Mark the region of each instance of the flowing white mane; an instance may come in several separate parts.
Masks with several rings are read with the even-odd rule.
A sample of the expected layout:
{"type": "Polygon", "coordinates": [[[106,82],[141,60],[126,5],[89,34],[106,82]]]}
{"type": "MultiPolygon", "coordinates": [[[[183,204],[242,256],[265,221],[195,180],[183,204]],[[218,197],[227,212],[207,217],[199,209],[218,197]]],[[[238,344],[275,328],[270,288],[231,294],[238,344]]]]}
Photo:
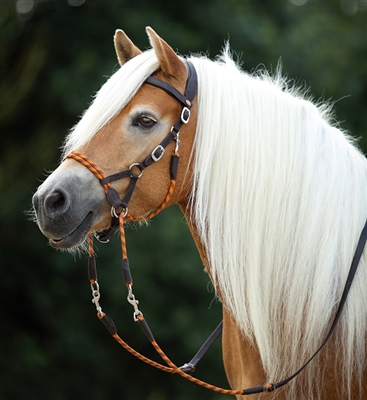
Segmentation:
{"type": "MultiPolygon", "coordinates": [[[[287,87],[287,82],[279,76],[271,79],[266,72],[254,77],[242,72],[233,61],[227,48],[217,62],[202,58],[191,58],[198,74],[198,121],[194,150],[194,183],[192,197],[192,214],[208,255],[210,272],[225,304],[245,335],[256,342],[269,382],[276,382],[295,372],[316,350],[325,338],[340,298],[359,237],[367,217],[367,160],[343,133],[328,123],[329,114],[326,107],[317,107],[287,87]]],[[[352,375],[360,377],[365,361],[365,335],[367,327],[367,253],[365,250],[337,331],[340,351],[344,353],[344,363],[335,367],[345,371],[345,381],[341,385],[346,391],[347,398],[352,375]]],[[[316,360],[304,370],[305,382],[304,395],[289,392],[289,398],[311,398],[315,376],[323,376],[316,360]]]]}

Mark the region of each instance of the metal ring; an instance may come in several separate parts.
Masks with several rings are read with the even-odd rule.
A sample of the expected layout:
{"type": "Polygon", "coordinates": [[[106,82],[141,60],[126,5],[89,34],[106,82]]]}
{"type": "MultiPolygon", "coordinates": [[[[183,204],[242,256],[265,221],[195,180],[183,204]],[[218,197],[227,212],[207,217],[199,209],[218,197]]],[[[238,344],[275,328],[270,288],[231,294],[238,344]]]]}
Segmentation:
{"type": "MultiPolygon", "coordinates": [[[[116,208],[112,206],[111,209],[111,216],[117,218],[119,218],[119,214],[116,213],[116,208]]],[[[127,208],[126,206],[125,211],[123,215],[123,219],[128,213],[128,207],[127,208]]]]}
{"type": "Polygon", "coordinates": [[[97,292],[99,292],[99,285],[96,279],[93,283],[91,282],[90,284],[92,293],[97,292]]]}
{"type": "Polygon", "coordinates": [[[176,135],[181,131],[179,129],[177,130],[174,125],[173,125],[170,130],[170,133],[172,133],[176,135]]]}
{"type": "Polygon", "coordinates": [[[143,174],[144,170],[142,169],[141,168],[140,163],[136,163],[138,162],[131,164],[129,168],[129,169],[131,172],[130,176],[132,177],[130,178],[140,178],[143,174]],[[141,171],[142,172],[138,175],[133,173],[132,171],[132,167],[135,167],[133,166],[138,166],[141,171]]]}
{"type": "MultiPolygon", "coordinates": [[[[103,240],[99,238],[98,232],[96,232],[93,234],[94,236],[99,242],[104,243],[108,243],[109,241],[109,239],[103,240]]],[[[111,212],[112,214],[112,209],[111,212]]]]}

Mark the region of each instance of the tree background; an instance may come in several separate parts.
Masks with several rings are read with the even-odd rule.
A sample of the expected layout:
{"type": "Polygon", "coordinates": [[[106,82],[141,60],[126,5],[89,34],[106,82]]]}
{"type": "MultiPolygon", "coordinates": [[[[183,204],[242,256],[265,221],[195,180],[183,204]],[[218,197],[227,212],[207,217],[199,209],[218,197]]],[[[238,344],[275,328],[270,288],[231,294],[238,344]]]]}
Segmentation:
{"type": "MultiPolygon", "coordinates": [[[[86,270],[86,258],[52,250],[26,212],[31,209],[31,196],[48,172],[56,168],[60,155],[59,148],[65,136],[91,101],[91,97],[118,67],[112,41],[115,28],[122,28],[142,50],[149,47],[144,27],[150,25],[181,54],[204,52],[213,58],[218,54],[227,39],[245,70],[252,71],[262,66],[274,72],[281,57],[284,74],[292,78],[297,85],[312,88],[308,91],[316,100],[329,99],[335,102],[336,117],[342,127],[360,139],[361,148],[367,151],[367,0],[317,1],[298,0],[280,1],[256,0],[149,1],[135,0],[96,1],[90,0],[2,0],[0,4],[1,60],[1,149],[1,400],[26,399],[64,400],[74,398],[83,399],[172,400],[203,399],[224,400],[223,396],[209,392],[179,378],[153,369],[135,359],[118,346],[95,316],[86,270]]],[[[221,318],[221,309],[179,210],[173,206],[154,219],[148,227],[127,230],[127,239],[136,295],[158,341],[173,360],[180,364],[189,360],[221,318]]],[[[98,245],[98,266],[103,308],[116,322],[120,335],[144,354],[155,357],[148,340],[132,320],[132,310],[125,298],[126,294],[120,275],[120,254],[118,238],[114,238],[109,245],[98,245]]],[[[199,365],[196,376],[227,388],[218,341],[199,365]]]]}

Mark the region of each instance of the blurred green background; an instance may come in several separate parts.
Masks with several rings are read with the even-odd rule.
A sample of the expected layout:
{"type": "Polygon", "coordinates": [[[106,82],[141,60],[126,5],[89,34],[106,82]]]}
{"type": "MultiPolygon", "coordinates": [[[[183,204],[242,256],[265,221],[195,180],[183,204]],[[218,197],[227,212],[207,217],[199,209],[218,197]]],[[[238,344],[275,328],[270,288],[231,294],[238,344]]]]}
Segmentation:
{"type": "MultiPolygon", "coordinates": [[[[48,172],[56,168],[60,155],[59,148],[68,129],[72,127],[104,81],[118,68],[112,41],[115,28],[122,28],[142,50],[149,47],[144,28],[149,24],[181,54],[204,52],[214,58],[228,39],[244,69],[251,71],[263,66],[274,71],[281,57],[284,73],[298,85],[307,87],[316,100],[331,99],[336,102],[336,117],[342,127],[360,139],[360,146],[367,151],[367,0],[321,1],[292,0],[276,1],[258,0],[236,1],[158,1],[28,0],[0,2],[1,56],[1,319],[1,400],[26,399],[63,400],[67,399],[188,400],[205,399],[222,400],[226,397],[209,392],[179,378],[157,371],[135,359],[119,347],[96,317],[87,277],[85,256],[74,256],[51,249],[37,227],[25,213],[31,209],[31,196],[48,172]]],[[[128,249],[135,283],[135,295],[158,341],[172,359],[179,364],[189,360],[221,318],[221,309],[178,207],[172,207],[155,218],[149,226],[127,230],[128,249]]],[[[132,308],[126,301],[126,294],[120,274],[120,251],[117,237],[107,245],[99,244],[97,261],[103,308],[116,322],[120,335],[144,354],[155,357],[148,340],[132,320],[132,308]]],[[[227,388],[221,357],[221,347],[218,341],[199,366],[196,376],[227,388]]]]}

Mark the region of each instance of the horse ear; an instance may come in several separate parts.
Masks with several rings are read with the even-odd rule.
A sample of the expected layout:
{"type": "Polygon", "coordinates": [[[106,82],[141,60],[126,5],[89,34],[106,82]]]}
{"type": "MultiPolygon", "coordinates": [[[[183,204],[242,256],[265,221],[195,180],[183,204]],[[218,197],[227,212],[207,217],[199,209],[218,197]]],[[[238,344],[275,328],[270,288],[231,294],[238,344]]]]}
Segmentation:
{"type": "Polygon", "coordinates": [[[182,74],[186,74],[187,70],[184,63],[178,56],[172,48],[161,38],[157,34],[151,27],[147,27],[146,30],[150,40],[150,42],[155,52],[159,62],[162,72],[168,76],[176,78],[182,74]]]}
{"type": "Polygon", "coordinates": [[[122,30],[119,29],[115,31],[114,42],[115,48],[119,63],[122,66],[128,61],[143,52],[133,44],[133,43],[128,37],[122,30]]]}

